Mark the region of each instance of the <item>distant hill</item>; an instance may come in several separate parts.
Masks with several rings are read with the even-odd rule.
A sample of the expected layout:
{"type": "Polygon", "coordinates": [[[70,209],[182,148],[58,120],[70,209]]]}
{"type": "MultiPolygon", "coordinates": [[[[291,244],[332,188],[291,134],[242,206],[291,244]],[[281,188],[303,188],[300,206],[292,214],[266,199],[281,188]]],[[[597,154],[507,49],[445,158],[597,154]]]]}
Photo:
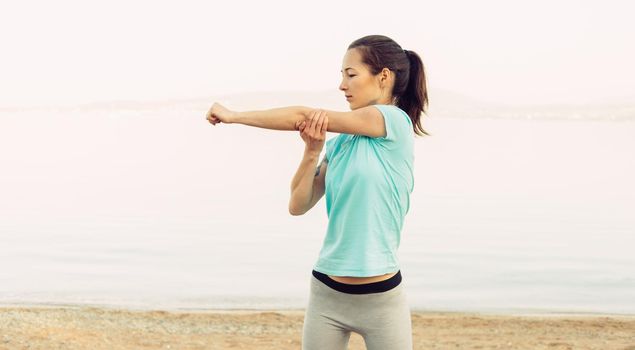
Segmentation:
{"type": "MultiPolygon", "coordinates": [[[[137,112],[164,110],[181,111],[207,111],[214,102],[218,102],[231,109],[265,109],[293,105],[297,105],[338,110],[348,110],[348,105],[341,91],[334,89],[313,91],[283,91],[249,92],[196,98],[148,101],[120,100],[95,102],[70,106],[64,106],[0,108],[0,112],[5,113],[38,110],[68,111],[72,112],[117,111],[139,111],[137,112]]],[[[431,117],[513,119],[562,119],[585,120],[635,120],[635,99],[620,98],[618,102],[599,104],[575,105],[566,104],[558,105],[553,104],[519,105],[511,105],[487,103],[456,92],[443,89],[430,89],[429,94],[430,103],[427,115],[431,117]]]]}

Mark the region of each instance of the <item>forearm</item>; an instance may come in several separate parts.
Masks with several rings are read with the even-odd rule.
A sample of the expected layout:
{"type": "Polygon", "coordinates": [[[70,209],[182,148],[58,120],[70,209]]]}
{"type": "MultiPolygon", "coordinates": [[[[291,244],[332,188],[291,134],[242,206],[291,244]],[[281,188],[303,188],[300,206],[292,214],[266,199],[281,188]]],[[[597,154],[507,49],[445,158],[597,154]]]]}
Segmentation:
{"type": "Polygon", "coordinates": [[[315,176],[315,171],[319,157],[319,154],[310,153],[305,151],[304,156],[292,181],[291,186],[291,198],[289,204],[289,208],[290,212],[300,214],[304,213],[305,209],[309,204],[312,198],[313,192],[313,183],[315,176]]]}
{"type": "Polygon", "coordinates": [[[288,106],[290,107],[285,107],[254,111],[235,112],[232,118],[232,123],[237,123],[257,127],[278,130],[297,130],[295,126],[298,121],[304,121],[307,117],[311,108],[302,106],[288,106]]]}

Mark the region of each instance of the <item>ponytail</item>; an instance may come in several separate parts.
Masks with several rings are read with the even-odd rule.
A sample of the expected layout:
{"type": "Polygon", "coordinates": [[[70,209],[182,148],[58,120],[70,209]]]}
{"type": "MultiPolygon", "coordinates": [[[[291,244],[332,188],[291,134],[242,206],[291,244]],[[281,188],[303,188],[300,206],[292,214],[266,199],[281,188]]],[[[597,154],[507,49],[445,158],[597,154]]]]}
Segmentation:
{"type": "Polygon", "coordinates": [[[407,86],[405,90],[398,98],[397,106],[406,112],[412,120],[415,133],[421,136],[426,135],[430,135],[421,127],[421,115],[426,113],[428,105],[428,98],[425,71],[422,60],[416,52],[407,50],[404,51],[410,63],[407,86]]]}

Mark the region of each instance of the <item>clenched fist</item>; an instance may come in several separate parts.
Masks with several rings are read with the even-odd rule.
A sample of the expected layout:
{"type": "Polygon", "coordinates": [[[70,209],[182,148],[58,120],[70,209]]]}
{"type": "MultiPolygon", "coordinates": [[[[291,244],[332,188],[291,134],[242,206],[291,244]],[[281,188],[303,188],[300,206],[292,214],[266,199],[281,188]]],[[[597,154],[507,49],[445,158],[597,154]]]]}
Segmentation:
{"type": "Polygon", "coordinates": [[[218,103],[214,103],[207,113],[206,118],[212,125],[216,125],[217,123],[221,123],[232,124],[232,118],[235,114],[235,112],[228,109],[218,103]]]}

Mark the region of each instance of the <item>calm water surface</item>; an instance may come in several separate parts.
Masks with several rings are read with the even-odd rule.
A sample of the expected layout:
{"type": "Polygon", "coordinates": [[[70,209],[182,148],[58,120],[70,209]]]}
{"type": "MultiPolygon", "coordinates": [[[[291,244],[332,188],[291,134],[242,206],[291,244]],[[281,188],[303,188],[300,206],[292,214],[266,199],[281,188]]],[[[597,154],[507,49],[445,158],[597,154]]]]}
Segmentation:
{"type": "MultiPolygon", "coordinates": [[[[304,145],[298,134],[232,125],[210,126],[197,111],[162,111],[153,112],[57,113],[46,114],[29,112],[0,114],[0,304],[92,304],[146,309],[271,308],[304,308],[308,300],[310,272],[319,252],[327,223],[324,198],[305,216],[291,217],[287,211],[290,182],[301,159],[304,145]]],[[[416,139],[415,187],[401,240],[400,257],[403,282],[414,310],[525,312],[590,312],[635,314],[635,156],[635,122],[429,118],[425,127],[434,136],[416,139]]]]}

